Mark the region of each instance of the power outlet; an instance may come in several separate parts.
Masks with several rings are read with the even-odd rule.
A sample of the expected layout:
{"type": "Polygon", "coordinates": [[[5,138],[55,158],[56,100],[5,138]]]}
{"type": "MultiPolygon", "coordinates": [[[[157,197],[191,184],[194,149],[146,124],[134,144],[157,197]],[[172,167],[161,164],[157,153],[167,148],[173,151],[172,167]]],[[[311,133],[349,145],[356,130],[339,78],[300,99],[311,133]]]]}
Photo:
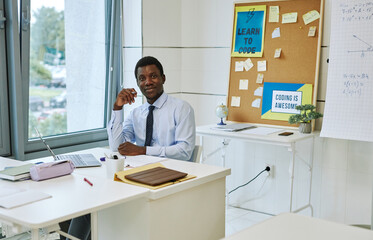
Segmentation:
{"type": "Polygon", "coordinates": [[[269,167],[270,169],[270,171],[267,171],[268,175],[269,176],[273,178],[274,176],[275,170],[274,172],[275,168],[274,170],[274,165],[270,164],[267,164],[266,162],[265,167],[269,167]]]}

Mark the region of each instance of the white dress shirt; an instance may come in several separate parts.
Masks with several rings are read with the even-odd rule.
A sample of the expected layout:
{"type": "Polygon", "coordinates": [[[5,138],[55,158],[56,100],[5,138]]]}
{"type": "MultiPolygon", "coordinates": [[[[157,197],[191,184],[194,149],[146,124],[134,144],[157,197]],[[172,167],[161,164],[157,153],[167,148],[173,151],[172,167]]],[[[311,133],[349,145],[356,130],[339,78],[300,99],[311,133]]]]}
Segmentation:
{"type": "MultiPolygon", "coordinates": [[[[195,121],[193,108],[186,102],[180,99],[172,97],[164,92],[153,104],[155,108],[153,112],[154,119],[152,140],[151,145],[146,147],[146,155],[156,156],[184,160],[190,160],[195,146],[195,121]]],[[[132,110],[129,115],[123,123],[123,110],[112,111],[112,116],[107,128],[109,140],[109,144],[112,151],[117,151],[120,144],[127,141],[134,143],[140,146],[144,146],[145,142],[146,120],[148,113],[150,104],[146,102],[142,105],[132,110]]]]}

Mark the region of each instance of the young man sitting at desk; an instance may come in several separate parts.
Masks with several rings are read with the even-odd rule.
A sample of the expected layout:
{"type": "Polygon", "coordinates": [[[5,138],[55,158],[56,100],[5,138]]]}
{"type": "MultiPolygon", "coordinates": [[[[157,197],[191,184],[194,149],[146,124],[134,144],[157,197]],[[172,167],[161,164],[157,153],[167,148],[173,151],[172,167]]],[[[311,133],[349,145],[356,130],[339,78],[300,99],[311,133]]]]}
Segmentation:
{"type": "MultiPolygon", "coordinates": [[[[135,69],[135,76],[137,80],[137,84],[143,94],[146,98],[147,102],[136,108],[131,112],[123,124],[123,105],[134,103],[137,94],[134,88],[130,88],[122,89],[118,95],[113,108],[112,116],[107,128],[109,139],[109,144],[112,151],[119,151],[120,154],[129,156],[140,155],[150,155],[182,160],[190,160],[195,146],[195,121],[193,108],[185,101],[172,97],[165,93],[163,88],[166,78],[163,72],[163,68],[161,64],[156,58],[148,56],[141,59],[137,62],[135,69]]],[[[81,239],[87,239],[90,232],[90,214],[72,219],[68,233],[81,239]]]]}
{"type": "Polygon", "coordinates": [[[160,62],[154,57],[144,57],[137,62],[135,69],[135,76],[137,80],[137,84],[143,94],[146,98],[147,102],[133,110],[126,119],[123,125],[123,105],[133,103],[137,94],[134,88],[122,89],[118,95],[113,110],[111,120],[108,125],[109,144],[112,151],[118,151],[123,155],[148,155],[164,157],[183,160],[189,160],[193,152],[195,145],[195,125],[194,112],[192,108],[187,102],[170,96],[165,93],[163,88],[166,78],[163,72],[163,68],[160,62]]]}

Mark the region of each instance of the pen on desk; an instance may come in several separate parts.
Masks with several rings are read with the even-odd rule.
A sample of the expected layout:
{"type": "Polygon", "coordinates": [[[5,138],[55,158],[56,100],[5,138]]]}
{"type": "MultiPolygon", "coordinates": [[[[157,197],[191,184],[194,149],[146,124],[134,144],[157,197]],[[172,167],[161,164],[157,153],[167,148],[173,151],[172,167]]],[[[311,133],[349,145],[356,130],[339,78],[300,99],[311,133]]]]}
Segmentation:
{"type": "Polygon", "coordinates": [[[110,157],[105,153],[104,152],[105,157],[101,157],[100,160],[101,161],[105,161],[107,157],[108,158],[112,158],[110,157]]]}
{"type": "Polygon", "coordinates": [[[93,184],[86,178],[84,178],[85,183],[86,182],[91,186],[93,186],[93,184]]]}

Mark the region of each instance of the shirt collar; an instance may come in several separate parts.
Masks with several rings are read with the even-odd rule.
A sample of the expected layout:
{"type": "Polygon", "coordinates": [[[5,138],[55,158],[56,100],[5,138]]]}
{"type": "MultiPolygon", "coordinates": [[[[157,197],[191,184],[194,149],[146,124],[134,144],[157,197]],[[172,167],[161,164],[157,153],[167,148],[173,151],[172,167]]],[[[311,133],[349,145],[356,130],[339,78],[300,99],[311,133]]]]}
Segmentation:
{"type": "MultiPolygon", "coordinates": [[[[168,95],[167,93],[163,92],[162,94],[152,105],[156,107],[154,108],[162,108],[162,107],[165,103],[167,101],[168,95]]],[[[146,110],[147,109],[150,105],[147,101],[144,105],[146,110]]]]}

